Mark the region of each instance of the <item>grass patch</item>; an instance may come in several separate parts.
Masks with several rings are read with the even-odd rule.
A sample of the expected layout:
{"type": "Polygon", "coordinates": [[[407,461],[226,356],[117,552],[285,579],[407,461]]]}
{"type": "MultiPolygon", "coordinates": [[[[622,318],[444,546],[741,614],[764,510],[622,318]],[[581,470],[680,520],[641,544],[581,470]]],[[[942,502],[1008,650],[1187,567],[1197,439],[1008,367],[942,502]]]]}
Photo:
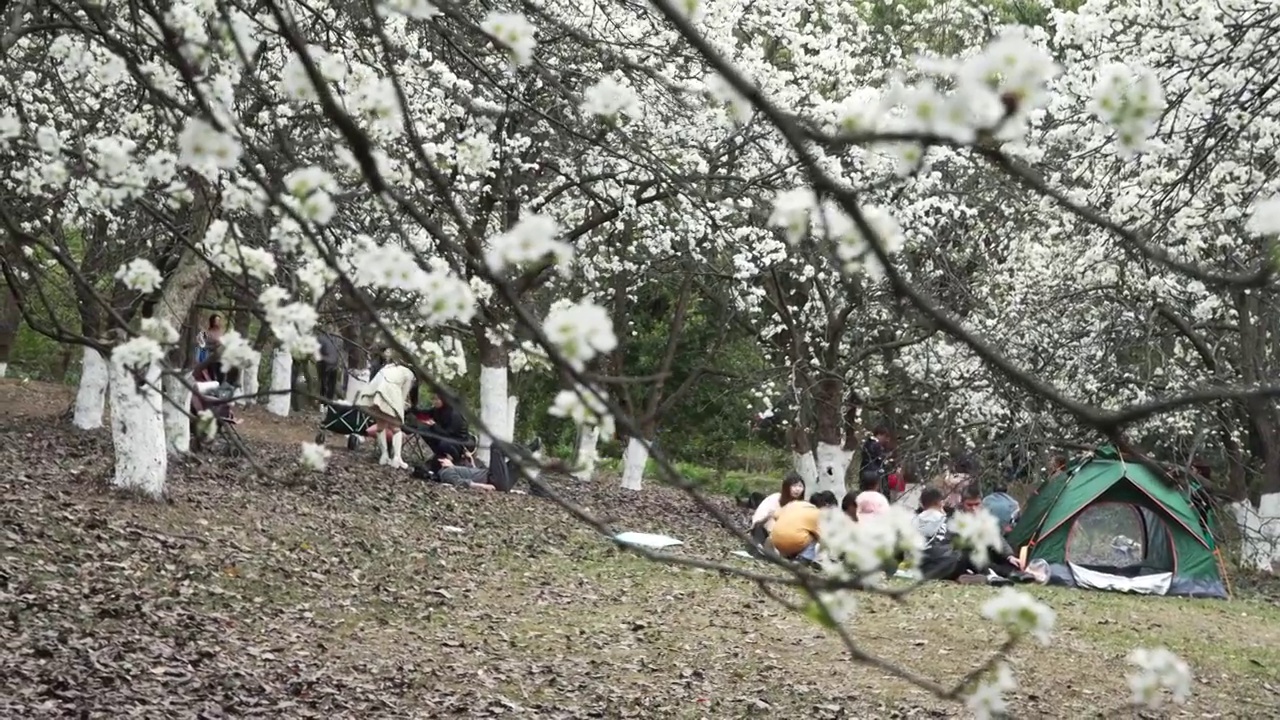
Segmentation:
{"type": "MultiPolygon", "coordinates": [[[[0,659],[0,717],[172,715],[171,708],[212,708],[207,714],[282,717],[567,717],[739,718],[769,715],[815,718],[953,716],[963,711],[879,670],[855,665],[834,634],[776,604],[745,579],[650,562],[618,549],[549,502],[526,496],[461,491],[416,482],[355,455],[335,452],[328,472],[315,487],[286,486],[230,465],[174,464],[171,505],[128,502],[90,489],[82,467],[39,467],[49,453],[26,455],[16,427],[0,450],[26,477],[0,479],[0,519],[11,542],[0,556],[16,634],[0,659]]],[[[1126,655],[1135,647],[1165,646],[1187,658],[1197,678],[1189,715],[1269,716],[1280,699],[1280,608],[1256,600],[1195,601],[1032,587],[1059,615],[1051,646],[1019,645],[1010,660],[1020,688],[1011,700],[1014,717],[1109,717],[1128,700],[1126,655]]],[[[926,586],[900,603],[873,596],[861,599],[849,629],[861,648],[942,683],[954,683],[1005,639],[981,614],[994,589],[938,583],[926,586]]],[[[614,527],[670,534],[687,543],[674,552],[766,570],[728,555],[733,545],[678,492],[652,484],[642,493],[625,493],[610,481],[559,485],[576,503],[614,527]]],[[[259,463],[293,467],[295,446],[254,447],[259,463]]],[[[99,462],[83,433],[60,441],[85,445],[57,462],[99,462]]]]}

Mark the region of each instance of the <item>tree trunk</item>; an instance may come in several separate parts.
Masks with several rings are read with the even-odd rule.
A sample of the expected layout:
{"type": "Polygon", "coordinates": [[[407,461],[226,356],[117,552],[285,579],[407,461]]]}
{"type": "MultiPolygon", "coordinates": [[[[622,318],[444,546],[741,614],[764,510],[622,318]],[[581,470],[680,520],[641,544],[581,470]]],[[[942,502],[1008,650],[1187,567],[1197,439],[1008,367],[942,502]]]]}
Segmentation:
{"type": "Polygon", "coordinates": [[[252,361],[250,366],[242,372],[242,395],[247,396],[246,403],[256,401],[265,404],[268,398],[261,395],[261,357],[270,354],[269,340],[270,336],[270,327],[264,322],[260,327],[253,341],[253,347],[261,353],[258,358],[252,361]]]}
{"type": "MultiPolygon", "coordinates": [[[[1247,444],[1253,465],[1257,469],[1246,500],[1232,504],[1231,509],[1241,535],[1241,561],[1246,565],[1268,573],[1280,569],[1280,422],[1275,401],[1261,398],[1254,398],[1244,401],[1249,440],[1247,444]]],[[[1236,296],[1241,356],[1239,364],[1242,382],[1252,387],[1262,383],[1261,368],[1270,366],[1268,348],[1268,329],[1274,320],[1262,305],[1256,293],[1241,292],[1236,296]]]]}
{"type": "Polygon", "coordinates": [[[115,467],[112,486],[124,490],[135,491],[154,499],[160,499],[163,495],[167,464],[165,425],[161,395],[155,388],[161,381],[160,366],[154,363],[145,370],[145,382],[140,382],[134,374],[114,361],[111,365],[111,410],[112,436],[115,454],[115,467]]]}
{"type": "Polygon", "coordinates": [[[70,345],[65,345],[60,349],[59,360],[54,372],[53,381],[59,384],[65,384],[74,356],[74,346],[70,345]]]}
{"type": "Polygon", "coordinates": [[[600,435],[599,428],[595,426],[581,428],[576,445],[573,476],[577,480],[585,482],[593,479],[598,459],[598,443],[600,435]]]}
{"type": "Polygon", "coordinates": [[[190,384],[195,381],[189,371],[184,371],[178,374],[169,374],[164,377],[163,384],[166,400],[163,408],[167,449],[171,455],[184,455],[190,452],[190,419],[188,413],[190,408],[191,396],[190,384]]]}
{"type": "Polygon", "coordinates": [[[515,428],[517,412],[519,404],[519,399],[517,395],[509,395],[507,399],[507,418],[506,435],[509,441],[514,442],[515,437],[515,428]]]}
{"type": "Polygon", "coordinates": [[[479,401],[480,420],[483,427],[478,433],[477,457],[487,457],[492,443],[491,434],[503,441],[511,442],[512,436],[507,433],[513,424],[510,417],[508,355],[507,347],[489,340],[486,328],[476,325],[476,335],[479,346],[481,366],[480,372],[479,401]]]}
{"type": "Polygon", "coordinates": [[[814,454],[816,469],[816,481],[810,492],[830,491],[841,499],[846,491],[845,477],[854,453],[845,449],[845,434],[843,430],[844,413],[842,408],[844,396],[844,383],[838,378],[828,376],[820,379],[813,392],[817,443],[814,454]]]}
{"type": "Polygon", "coordinates": [[[290,413],[293,377],[293,358],[284,348],[276,348],[272,354],[271,377],[269,389],[271,393],[266,402],[268,411],[282,417],[287,417],[290,413]]]}
{"type": "Polygon", "coordinates": [[[815,455],[812,449],[807,432],[801,428],[793,426],[787,429],[788,438],[792,451],[792,458],[793,468],[805,483],[806,489],[806,496],[812,494],[817,483],[818,473],[815,455]]]}
{"type": "Polygon", "coordinates": [[[21,309],[14,295],[7,285],[0,293],[0,378],[6,377],[8,368],[21,324],[21,309]]]}
{"type": "Polygon", "coordinates": [[[107,359],[95,349],[85,345],[83,350],[80,380],[75,401],[73,417],[73,425],[80,430],[91,430],[103,427],[103,420],[107,392],[110,379],[110,370],[107,359]]]}
{"type": "Polygon", "coordinates": [[[633,437],[628,439],[627,447],[624,453],[623,460],[622,488],[626,490],[638,491],[642,489],[644,471],[649,457],[648,447],[638,438],[633,437]]]}

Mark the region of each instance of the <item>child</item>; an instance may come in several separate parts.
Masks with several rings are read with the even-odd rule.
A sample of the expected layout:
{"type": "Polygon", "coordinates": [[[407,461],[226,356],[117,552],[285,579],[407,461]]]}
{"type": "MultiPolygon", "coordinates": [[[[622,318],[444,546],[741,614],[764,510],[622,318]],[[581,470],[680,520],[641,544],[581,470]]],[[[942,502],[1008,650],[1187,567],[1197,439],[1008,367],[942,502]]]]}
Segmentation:
{"type": "Polygon", "coordinates": [[[925,489],[921,495],[921,510],[912,520],[913,525],[922,535],[925,539],[928,548],[940,539],[945,542],[947,531],[947,515],[944,508],[944,496],[939,489],[930,487],[925,489]]]}

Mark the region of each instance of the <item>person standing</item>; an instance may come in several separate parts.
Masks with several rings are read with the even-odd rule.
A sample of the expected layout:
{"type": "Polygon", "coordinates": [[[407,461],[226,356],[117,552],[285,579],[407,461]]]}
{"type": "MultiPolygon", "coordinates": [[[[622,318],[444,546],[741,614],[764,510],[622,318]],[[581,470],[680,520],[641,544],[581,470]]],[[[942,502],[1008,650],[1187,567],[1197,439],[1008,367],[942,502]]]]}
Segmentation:
{"type": "Polygon", "coordinates": [[[206,327],[197,334],[196,341],[197,348],[196,357],[196,363],[204,363],[214,348],[220,341],[223,333],[223,329],[220,315],[215,313],[209,316],[206,327]]]}
{"type": "Polygon", "coordinates": [[[340,371],[340,364],[341,354],[338,339],[328,332],[318,333],[319,351],[317,358],[317,368],[321,398],[326,401],[331,401],[337,399],[338,383],[340,371]]]}

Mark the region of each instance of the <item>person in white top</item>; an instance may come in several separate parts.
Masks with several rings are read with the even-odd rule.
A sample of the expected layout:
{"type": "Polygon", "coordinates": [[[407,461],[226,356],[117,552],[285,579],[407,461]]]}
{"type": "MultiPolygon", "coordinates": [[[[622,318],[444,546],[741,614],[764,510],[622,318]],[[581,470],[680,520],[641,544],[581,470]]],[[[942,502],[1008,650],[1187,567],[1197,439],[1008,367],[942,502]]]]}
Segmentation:
{"type": "Polygon", "coordinates": [[[378,422],[376,437],[381,451],[380,464],[406,470],[410,466],[402,459],[403,435],[401,429],[405,419],[405,412],[415,380],[414,372],[410,368],[395,362],[387,362],[368,384],[357,392],[353,400],[354,405],[378,422]]]}
{"type": "Polygon", "coordinates": [[[779,492],[767,496],[754,511],[751,524],[750,535],[758,544],[763,544],[771,532],[777,512],[784,506],[795,500],[804,500],[806,487],[802,478],[794,471],[788,473],[784,478],[779,492]]]}

